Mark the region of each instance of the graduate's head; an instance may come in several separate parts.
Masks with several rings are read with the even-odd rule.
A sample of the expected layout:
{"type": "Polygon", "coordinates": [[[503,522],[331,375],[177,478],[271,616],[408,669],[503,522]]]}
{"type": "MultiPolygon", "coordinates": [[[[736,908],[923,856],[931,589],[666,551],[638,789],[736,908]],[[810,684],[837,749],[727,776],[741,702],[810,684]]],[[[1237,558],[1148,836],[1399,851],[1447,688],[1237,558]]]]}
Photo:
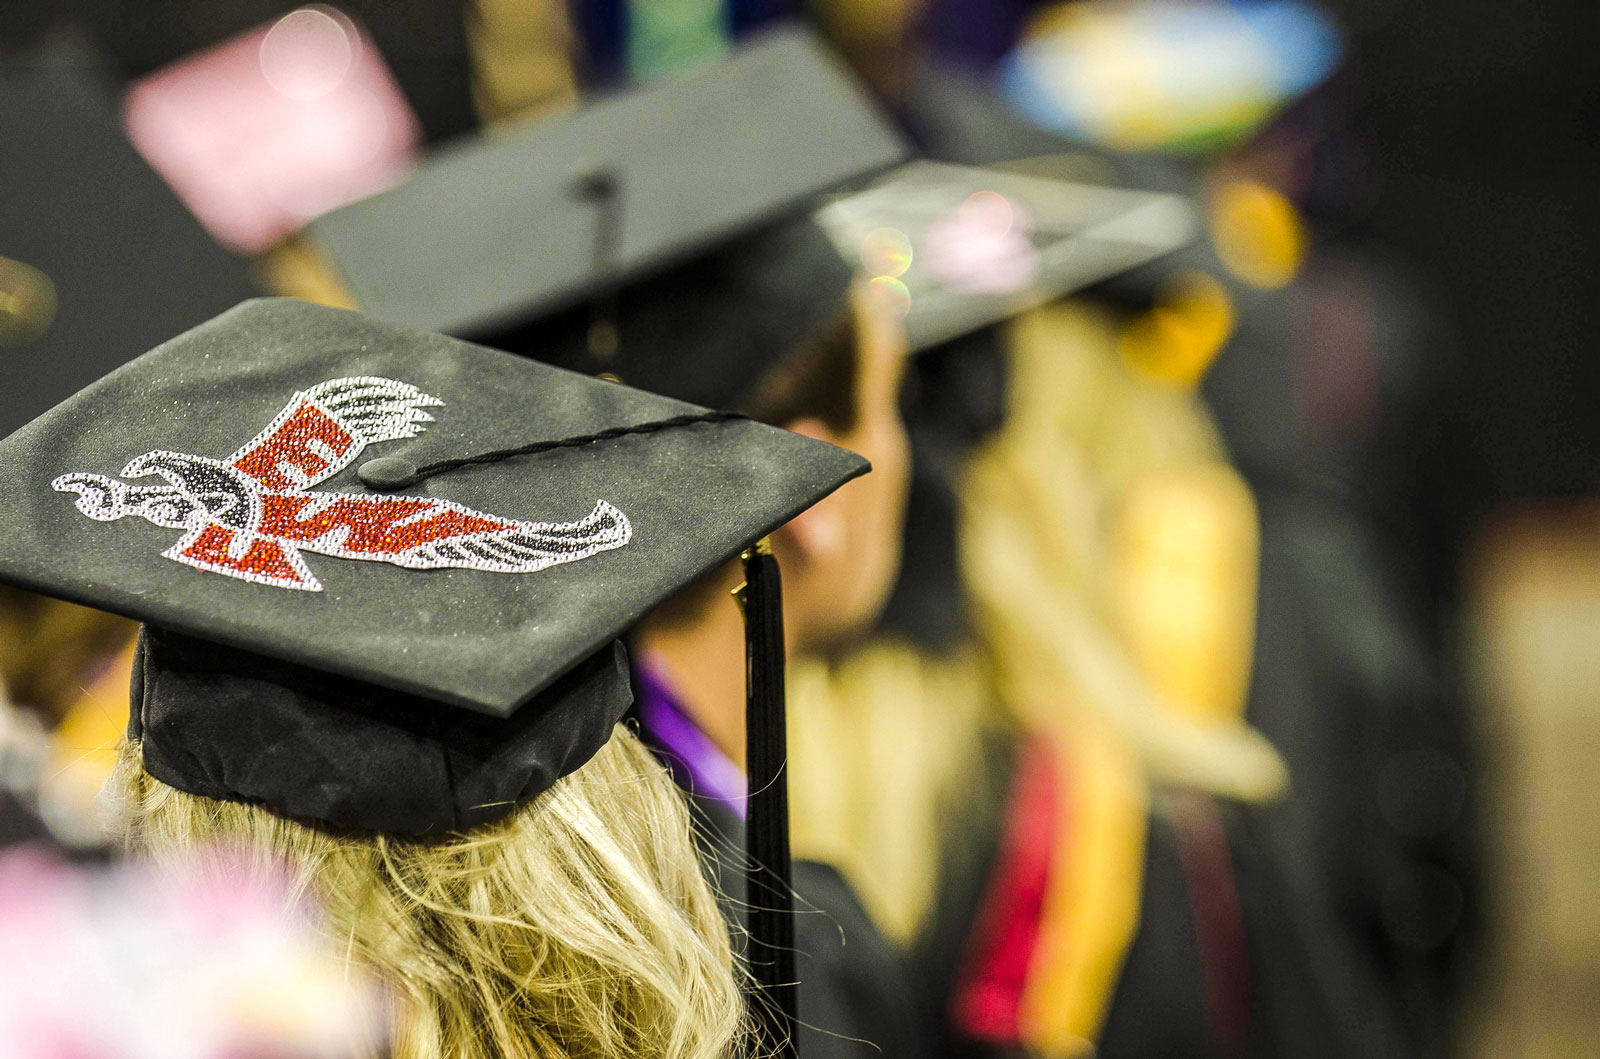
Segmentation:
{"type": "Polygon", "coordinates": [[[130,850],[159,860],[219,846],[291,873],[297,890],[315,902],[331,944],[380,978],[391,996],[390,1055],[397,1059],[497,1059],[504,1056],[586,1055],[611,1059],[723,1059],[742,1036],[743,1010],[726,924],[698,863],[684,801],[664,769],[628,729],[618,725],[595,757],[507,815],[468,829],[426,839],[338,829],[279,814],[262,805],[190,794],[149,775],[140,741],[126,742],[112,784],[130,850]]]}
{"type": "Polygon", "coordinates": [[[784,571],[786,630],[795,651],[819,653],[872,626],[881,612],[899,569],[906,501],[910,480],[910,450],[899,398],[906,360],[905,334],[896,315],[857,284],[842,315],[768,374],[740,407],[755,418],[856,452],[870,460],[873,470],[791,520],[772,535],[772,545],[784,571]]]}

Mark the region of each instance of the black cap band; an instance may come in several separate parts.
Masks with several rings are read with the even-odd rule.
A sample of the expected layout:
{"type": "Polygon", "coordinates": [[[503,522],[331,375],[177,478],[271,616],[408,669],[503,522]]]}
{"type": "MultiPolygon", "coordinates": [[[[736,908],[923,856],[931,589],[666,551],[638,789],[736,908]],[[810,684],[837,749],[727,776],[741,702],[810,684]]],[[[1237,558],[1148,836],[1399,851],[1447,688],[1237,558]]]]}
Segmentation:
{"type": "Polygon", "coordinates": [[[209,798],[265,803],[277,812],[347,828],[417,836],[467,828],[501,817],[583,764],[603,746],[632,700],[625,648],[614,641],[579,664],[512,716],[504,720],[148,626],[143,627],[135,664],[129,735],[143,740],[144,767],[153,777],[181,790],[209,798]]]}

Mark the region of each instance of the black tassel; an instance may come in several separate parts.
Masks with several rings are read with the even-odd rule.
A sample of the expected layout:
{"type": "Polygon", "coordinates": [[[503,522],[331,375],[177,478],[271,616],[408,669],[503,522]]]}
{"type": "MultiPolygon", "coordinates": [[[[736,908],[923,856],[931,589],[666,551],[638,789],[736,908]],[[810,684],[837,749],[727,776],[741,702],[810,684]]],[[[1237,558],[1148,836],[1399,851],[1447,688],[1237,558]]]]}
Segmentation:
{"type": "Polygon", "coordinates": [[[746,584],[744,595],[747,695],[747,771],[750,795],[748,805],[746,891],[749,908],[750,968],[756,993],[751,1006],[760,1040],[777,1059],[793,1059],[797,1054],[797,1001],[786,766],[785,659],[780,575],[777,563],[764,540],[744,554],[746,584]]]}

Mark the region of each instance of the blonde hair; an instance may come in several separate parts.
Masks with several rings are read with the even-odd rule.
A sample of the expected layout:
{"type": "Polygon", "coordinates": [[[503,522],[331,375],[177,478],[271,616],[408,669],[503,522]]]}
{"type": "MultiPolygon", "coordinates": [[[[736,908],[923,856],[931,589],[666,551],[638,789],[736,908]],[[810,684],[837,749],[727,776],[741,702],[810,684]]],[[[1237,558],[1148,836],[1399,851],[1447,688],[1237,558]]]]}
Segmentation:
{"type": "Polygon", "coordinates": [[[341,833],[285,818],[257,805],[207,799],[172,788],[144,772],[140,743],[125,742],[111,787],[126,845],[153,856],[220,845],[249,850],[288,867],[300,889],[313,896],[338,948],[385,981],[392,1003],[390,1054],[396,1059],[584,1058],[709,1059],[731,1055],[747,1031],[727,926],[696,854],[686,802],[670,778],[631,732],[620,726],[591,761],[506,817],[468,831],[429,839],[407,839],[376,833],[341,833]]]}

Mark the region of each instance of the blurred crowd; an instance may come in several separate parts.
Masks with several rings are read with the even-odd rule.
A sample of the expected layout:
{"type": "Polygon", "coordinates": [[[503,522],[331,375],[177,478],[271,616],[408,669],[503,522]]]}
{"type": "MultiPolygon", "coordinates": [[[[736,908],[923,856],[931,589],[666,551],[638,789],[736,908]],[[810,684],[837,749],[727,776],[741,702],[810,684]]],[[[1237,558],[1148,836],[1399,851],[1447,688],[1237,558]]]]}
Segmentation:
{"type": "MultiPolygon", "coordinates": [[[[290,9],[279,0],[0,0],[0,429],[6,435],[119,365],[249,297],[270,294],[371,312],[812,434],[871,457],[881,491],[832,521],[808,511],[773,545],[789,577],[788,787],[802,955],[809,931],[843,936],[848,968],[801,960],[801,1020],[809,975],[836,975],[838,1022],[803,1040],[803,1055],[1382,1057],[1589,1055],[1598,1025],[1584,1002],[1600,953],[1586,752],[1600,737],[1588,697],[1600,607],[1596,488],[1582,224],[1556,197],[1585,178],[1593,113],[1592,90],[1554,25],[1498,7],[1243,0],[358,0],[290,9]],[[492,160],[636,93],[658,91],[662,123],[682,120],[669,95],[782,33],[807,33],[922,166],[907,183],[880,160],[831,188],[776,191],[784,210],[813,207],[855,282],[855,370],[810,349],[765,373],[737,366],[747,320],[718,314],[711,268],[670,289],[704,329],[683,363],[634,364],[658,317],[600,262],[573,319],[533,320],[534,288],[507,265],[508,296],[470,290],[439,232],[509,228],[480,248],[487,263],[540,234],[462,218],[516,181],[569,180],[492,160]],[[1093,230],[1138,214],[1153,234],[1135,251],[1093,230]],[[889,321],[894,365],[874,374],[872,319],[889,321]],[[721,334],[737,340],[726,362],[701,353],[721,334]],[[577,326],[579,354],[544,358],[577,326]]],[[[386,979],[319,918],[316,878],[246,866],[228,840],[161,867],[125,853],[129,790],[114,798],[137,625],[99,611],[0,585],[0,1055],[216,1058],[385,1055],[386,979]]],[[[716,682],[700,655],[721,630],[691,601],[647,618],[633,638],[638,722],[648,734],[716,682]]],[[[760,126],[767,99],[699,118],[716,127],[760,126]]],[[[684,768],[698,798],[744,760],[684,768]]],[[[760,266],[808,281],[799,253],[760,266]]]]}

